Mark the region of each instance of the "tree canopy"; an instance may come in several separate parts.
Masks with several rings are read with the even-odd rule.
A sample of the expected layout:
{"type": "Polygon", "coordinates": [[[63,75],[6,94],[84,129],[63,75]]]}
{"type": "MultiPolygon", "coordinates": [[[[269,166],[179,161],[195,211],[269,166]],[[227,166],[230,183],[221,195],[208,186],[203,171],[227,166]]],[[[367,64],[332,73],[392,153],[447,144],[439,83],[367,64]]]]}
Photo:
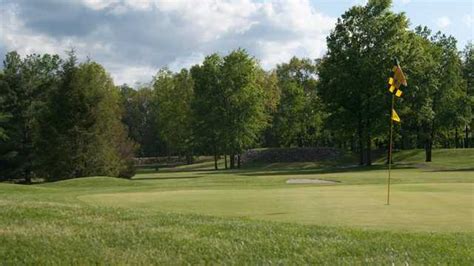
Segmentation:
{"type": "Polygon", "coordinates": [[[133,157],[166,156],[180,156],[190,163],[195,155],[210,155],[214,157],[214,167],[218,169],[218,161],[223,155],[225,168],[240,167],[240,155],[248,149],[262,147],[299,147],[332,146],[358,153],[360,164],[371,165],[373,152],[386,150],[391,109],[391,96],[387,88],[387,80],[396,57],[409,81],[402,98],[397,98],[395,108],[403,121],[395,127],[395,149],[425,148],[427,161],[432,161],[431,150],[437,147],[472,147],[474,50],[471,42],[462,51],[458,51],[456,39],[439,32],[433,34],[427,27],[419,26],[410,31],[409,21],[405,14],[392,12],[390,0],[369,0],[367,4],[354,6],[342,14],[327,39],[327,52],[320,58],[292,58],[267,71],[262,68],[257,58],[240,48],[223,55],[215,53],[205,57],[203,61],[189,68],[174,72],[164,66],[153,78],[152,83],[133,88],[125,84],[116,86],[104,67],[90,59],[80,63],[72,50],[66,58],[50,54],[21,56],[15,51],[6,54],[0,74],[0,179],[23,179],[30,183],[33,177],[49,180],[95,175],[104,175],[128,177],[133,176],[133,157]]]}

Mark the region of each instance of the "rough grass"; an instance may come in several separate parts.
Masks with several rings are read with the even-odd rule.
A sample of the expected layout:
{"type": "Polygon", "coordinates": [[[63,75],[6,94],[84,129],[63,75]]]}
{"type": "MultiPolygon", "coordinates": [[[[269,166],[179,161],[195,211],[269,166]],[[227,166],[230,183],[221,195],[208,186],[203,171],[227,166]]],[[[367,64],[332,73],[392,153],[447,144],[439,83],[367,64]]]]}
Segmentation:
{"type": "Polygon", "coordinates": [[[395,156],[398,163],[393,173],[394,180],[392,205],[384,206],[386,172],[382,163],[372,167],[340,168],[312,163],[288,164],[277,164],[232,171],[211,171],[206,163],[196,166],[142,173],[130,180],[101,177],[84,178],[31,186],[0,184],[0,256],[2,264],[206,264],[215,263],[238,264],[396,264],[443,264],[474,265],[473,184],[474,172],[471,168],[474,149],[451,151],[435,151],[431,165],[422,162],[422,151],[406,151],[395,156]],[[287,185],[285,180],[295,178],[315,178],[342,181],[336,185],[287,185]]]}

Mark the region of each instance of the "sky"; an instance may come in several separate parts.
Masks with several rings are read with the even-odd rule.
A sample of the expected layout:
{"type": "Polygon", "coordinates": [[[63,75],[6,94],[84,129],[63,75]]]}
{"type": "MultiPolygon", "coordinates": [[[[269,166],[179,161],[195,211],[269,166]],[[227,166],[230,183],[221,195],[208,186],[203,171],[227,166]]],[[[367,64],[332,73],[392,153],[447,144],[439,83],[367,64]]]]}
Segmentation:
{"type": "MultiPolygon", "coordinates": [[[[366,0],[230,0],[222,1],[208,0],[0,0],[0,57],[4,58],[6,52],[15,50],[24,56],[33,53],[47,53],[64,55],[67,50],[74,48],[80,60],[91,59],[103,65],[111,75],[117,85],[125,83],[134,86],[149,82],[161,67],[167,67],[174,71],[200,63],[206,55],[216,52],[224,55],[236,48],[243,48],[258,59],[265,69],[270,69],[280,63],[287,61],[293,56],[315,58],[321,57],[326,52],[326,38],[334,26],[338,17],[352,6],[365,4],[366,0]]],[[[458,49],[462,49],[474,37],[474,0],[393,0],[393,11],[406,13],[412,29],[418,25],[426,25],[435,32],[439,30],[458,39],[458,49]]]]}

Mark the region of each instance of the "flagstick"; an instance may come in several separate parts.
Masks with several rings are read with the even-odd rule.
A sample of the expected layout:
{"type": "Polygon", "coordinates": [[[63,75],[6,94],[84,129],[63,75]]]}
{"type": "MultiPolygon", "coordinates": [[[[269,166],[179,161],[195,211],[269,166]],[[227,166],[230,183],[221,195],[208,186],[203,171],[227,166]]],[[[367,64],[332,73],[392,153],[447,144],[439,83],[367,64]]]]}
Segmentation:
{"type": "Polygon", "coordinates": [[[390,194],[391,174],[392,154],[393,130],[393,113],[395,100],[395,96],[396,95],[392,94],[392,101],[390,115],[390,131],[389,150],[389,157],[388,174],[387,193],[387,205],[390,205],[390,194]]]}

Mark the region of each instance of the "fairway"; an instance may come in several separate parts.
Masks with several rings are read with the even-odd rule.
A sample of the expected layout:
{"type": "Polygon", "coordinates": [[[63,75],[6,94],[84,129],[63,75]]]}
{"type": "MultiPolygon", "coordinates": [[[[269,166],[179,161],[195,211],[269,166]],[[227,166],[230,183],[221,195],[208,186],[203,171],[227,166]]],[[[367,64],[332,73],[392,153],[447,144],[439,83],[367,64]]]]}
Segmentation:
{"type": "Polygon", "coordinates": [[[78,197],[89,204],[96,204],[117,207],[153,209],[159,211],[201,214],[219,216],[228,216],[267,220],[336,226],[352,226],[375,229],[427,231],[473,231],[473,191],[474,185],[470,183],[446,184],[428,184],[394,185],[392,193],[393,200],[390,206],[385,205],[386,186],[378,185],[342,186],[338,185],[332,186],[267,189],[183,190],[159,192],[145,192],[102,194],[78,197]]]}
{"type": "Polygon", "coordinates": [[[211,170],[213,162],[159,170],[143,168],[132,180],[104,177],[88,177],[28,186],[0,183],[0,256],[6,263],[19,264],[203,264],[216,263],[258,264],[263,262],[286,264],[441,264],[471,265],[474,261],[472,244],[474,240],[474,172],[471,164],[474,154],[472,150],[437,150],[434,155],[439,160],[432,164],[420,163],[420,151],[407,151],[396,154],[397,164],[394,168],[391,205],[386,205],[386,171],[383,161],[371,167],[355,167],[350,165],[340,168],[318,163],[292,163],[259,165],[236,170],[211,170]],[[286,180],[295,178],[338,181],[332,184],[287,184],[286,180]]]}

